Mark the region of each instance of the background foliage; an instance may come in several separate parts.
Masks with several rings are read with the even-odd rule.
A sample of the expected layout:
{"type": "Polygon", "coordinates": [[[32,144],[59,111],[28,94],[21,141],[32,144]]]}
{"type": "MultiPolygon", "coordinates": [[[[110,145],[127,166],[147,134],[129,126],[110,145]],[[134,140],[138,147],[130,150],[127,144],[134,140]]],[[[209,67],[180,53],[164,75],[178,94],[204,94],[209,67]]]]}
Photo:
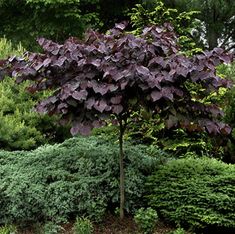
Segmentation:
{"type": "Polygon", "coordinates": [[[167,6],[167,7],[171,7],[176,8],[180,11],[188,11],[195,10],[201,12],[195,17],[202,23],[200,29],[195,34],[199,35],[203,42],[205,47],[211,49],[215,47],[221,47],[230,50],[234,51],[235,45],[235,32],[234,28],[235,24],[235,2],[232,0],[193,0],[189,1],[185,0],[164,0],[167,6]]]}
{"type": "Polygon", "coordinates": [[[202,51],[200,47],[199,38],[192,35],[192,31],[200,27],[200,23],[194,19],[199,12],[197,11],[185,11],[181,12],[174,8],[167,8],[161,0],[155,0],[153,7],[148,7],[148,4],[137,4],[132,10],[129,14],[134,30],[133,33],[138,34],[142,32],[143,28],[149,25],[162,25],[167,22],[171,24],[174,28],[175,33],[177,34],[179,45],[181,46],[181,50],[188,55],[191,55],[202,51]]]}
{"type": "Polygon", "coordinates": [[[1,17],[0,28],[0,36],[6,35],[5,36],[15,42],[21,42],[26,49],[31,50],[37,48],[36,38],[43,36],[58,42],[62,42],[70,36],[76,36],[81,38],[85,29],[88,28],[94,28],[106,31],[108,28],[113,27],[114,23],[125,19],[125,11],[141,1],[137,0],[118,0],[114,1],[110,0],[24,0],[20,1],[16,0],[0,0],[0,13],[1,17]]]}
{"type": "MultiPolygon", "coordinates": [[[[40,145],[47,143],[60,142],[69,137],[69,131],[67,127],[62,127],[57,124],[57,118],[46,115],[39,115],[34,109],[35,104],[40,100],[48,96],[51,92],[45,92],[33,95],[26,91],[29,82],[25,82],[21,84],[17,85],[14,79],[9,77],[0,83],[0,148],[8,150],[27,150],[35,148],[40,145]]],[[[11,42],[4,38],[0,40],[0,58],[5,58],[11,55],[22,55],[25,49],[19,44],[15,49],[11,42]]]]}

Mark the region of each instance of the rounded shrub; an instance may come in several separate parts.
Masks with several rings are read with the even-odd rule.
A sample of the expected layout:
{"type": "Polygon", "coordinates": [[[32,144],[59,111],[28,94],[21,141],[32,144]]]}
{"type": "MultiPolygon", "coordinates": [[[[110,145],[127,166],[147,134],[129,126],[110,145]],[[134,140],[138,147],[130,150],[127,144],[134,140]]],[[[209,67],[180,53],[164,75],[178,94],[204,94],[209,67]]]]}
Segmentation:
{"type": "Polygon", "coordinates": [[[76,221],[73,228],[74,232],[74,234],[92,234],[94,230],[93,224],[92,223],[89,219],[85,218],[78,217],[77,216],[76,221]]]}
{"type": "Polygon", "coordinates": [[[135,214],[134,219],[138,227],[141,232],[141,233],[146,234],[152,234],[154,230],[156,223],[158,219],[158,217],[157,213],[154,209],[150,208],[144,209],[145,208],[139,208],[135,214]]]}
{"type": "MultiPolygon", "coordinates": [[[[79,216],[85,216],[90,219],[97,221],[101,219],[107,209],[114,210],[119,204],[119,184],[118,143],[112,141],[108,142],[100,137],[84,137],[72,138],[61,144],[49,145],[43,146],[33,151],[24,151],[12,152],[0,151],[0,223],[48,221],[57,222],[62,222],[69,218],[79,216]]],[[[134,146],[126,143],[125,154],[126,199],[125,208],[127,212],[133,212],[143,204],[142,198],[144,191],[144,185],[146,177],[159,165],[160,161],[158,158],[159,150],[138,145],[134,146]]]]}
{"type": "Polygon", "coordinates": [[[147,197],[149,205],[156,209],[164,218],[178,225],[195,229],[209,227],[235,228],[235,165],[229,165],[214,159],[206,158],[195,159],[193,158],[186,158],[184,159],[174,160],[161,167],[155,174],[149,177],[147,183],[148,193],[147,197]]]}

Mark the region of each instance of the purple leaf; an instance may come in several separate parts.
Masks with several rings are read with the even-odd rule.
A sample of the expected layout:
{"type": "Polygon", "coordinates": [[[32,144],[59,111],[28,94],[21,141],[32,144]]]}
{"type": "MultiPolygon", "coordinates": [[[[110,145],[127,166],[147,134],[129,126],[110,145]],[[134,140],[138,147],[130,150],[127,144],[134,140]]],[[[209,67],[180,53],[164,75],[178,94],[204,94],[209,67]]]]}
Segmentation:
{"type": "Polygon", "coordinates": [[[91,134],[92,126],[87,124],[85,125],[81,124],[79,128],[79,131],[81,135],[86,136],[90,135],[91,134]]]}
{"type": "Polygon", "coordinates": [[[91,124],[87,123],[80,123],[75,122],[73,125],[73,126],[70,130],[70,131],[73,136],[79,133],[84,136],[86,136],[90,135],[92,128],[91,124]]]}
{"type": "Polygon", "coordinates": [[[221,133],[224,135],[229,135],[231,133],[232,129],[230,126],[226,125],[220,129],[221,133]]]}
{"type": "MultiPolygon", "coordinates": [[[[111,92],[113,92],[117,90],[118,88],[118,86],[113,84],[110,84],[108,87],[111,92]]],[[[122,85],[122,84],[121,83],[121,85],[122,85]]]]}
{"type": "Polygon", "coordinates": [[[209,134],[216,134],[220,131],[219,130],[216,124],[210,121],[211,122],[208,121],[206,125],[206,129],[207,129],[209,134]]]}
{"type": "Polygon", "coordinates": [[[43,66],[47,67],[51,62],[52,61],[51,58],[48,58],[43,61],[43,66]]]}
{"type": "Polygon", "coordinates": [[[74,136],[78,134],[79,130],[79,126],[77,125],[75,126],[74,126],[70,129],[70,133],[74,136]]]}
{"type": "Polygon", "coordinates": [[[67,59],[66,57],[63,56],[59,57],[59,59],[53,64],[59,67],[61,67],[67,59]]]}
{"type": "Polygon", "coordinates": [[[111,101],[112,104],[120,104],[122,99],[122,96],[114,96],[116,97],[112,97],[110,101],[111,101]]]}
{"type": "MultiPolygon", "coordinates": [[[[121,90],[124,90],[128,84],[128,81],[125,81],[120,84],[121,90]]],[[[114,91],[115,91],[115,90],[114,89],[114,91]]]]}
{"type": "Polygon", "coordinates": [[[173,96],[172,89],[168,87],[163,87],[162,90],[162,95],[163,97],[172,101],[173,101],[173,96]]]}
{"type": "Polygon", "coordinates": [[[90,99],[89,97],[85,103],[87,109],[90,110],[91,110],[95,103],[95,101],[94,97],[91,97],[90,99]]]}
{"type": "Polygon", "coordinates": [[[86,98],[88,94],[89,93],[85,90],[80,90],[82,91],[76,91],[72,93],[72,97],[75,99],[80,101],[81,100],[86,100],[86,98]]]}
{"type": "Polygon", "coordinates": [[[104,121],[98,120],[96,120],[92,122],[93,127],[95,128],[99,128],[103,126],[104,126],[104,121]]]}
{"type": "Polygon", "coordinates": [[[102,99],[103,100],[97,101],[96,102],[94,106],[95,109],[102,113],[105,109],[107,106],[107,102],[106,101],[102,99]]]}
{"type": "Polygon", "coordinates": [[[115,28],[121,30],[122,31],[126,28],[127,24],[127,22],[122,22],[124,23],[115,24],[115,28]]]}
{"type": "Polygon", "coordinates": [[[121,72],[116,71],[116,73],[112,75],[112,77],[116,82],[125,77],[123,75],[121,72]]]}
{"type": "Polygon", "coordinates": [[[93,60],[89,63],[91,64],[95,66],[95,67],[99,67],[101,64],[101,60],[100,59],[97,59],[93,60]]]}
{"type": "Polygon", "coordinates": [[[119,115],[123,110],[123,106],[121,105],[114,105],[113,108],[113,113],[118,114],[119,115]]]}
{"type": "Polygon", "coordinates": [[[97,82],[93,81],[92,82],[92,86],[95,93],[100,93],[102,95],[106,94],[108,92],[109,88],[106,84],[98,84],[97,82]]]}
{"type": "Polygon", "coordinates": [[[44,38],[39,38],[38,40],[37,38],[37,43],[38,41],[39,45],[43,47],[44,43],[45,45],[46,39],[44,38]]]}
{"type": "Polygon", "coordinates": [[[136,69],[137,73],[140,75],[146,76],[149,75],[149,69],[143,66],[137,66],[136,69]]]}
{"type": "Polygon", "coordinates": [[[154,102],[162,98],[162,93],[159,91],[154,91],[151,93],[151,97],[154,102]]]}
{"type": "Polygon", "coordinates": [[[44,63],[40,63],[38,64],[33,68],[37,71],[40,70],[44,65],[42,64],[44,63]]]}

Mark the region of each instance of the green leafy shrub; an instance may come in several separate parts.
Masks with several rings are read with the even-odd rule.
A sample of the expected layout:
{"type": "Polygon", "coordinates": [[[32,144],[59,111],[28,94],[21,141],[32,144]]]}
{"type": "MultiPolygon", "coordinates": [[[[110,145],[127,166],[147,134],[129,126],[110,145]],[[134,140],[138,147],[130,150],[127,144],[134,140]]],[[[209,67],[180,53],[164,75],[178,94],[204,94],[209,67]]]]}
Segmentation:
{"type": "Polygon", "coordinates": [[[5,38],[0,38],[0,58],[3,59],[8,57],[9,56],[18,55],[22,55],[25,50],[24,49],[21,44],[18,44],[15,48],[13,45],[10,41],[5,38]]]}
{"type": "Polygon", "coordinates": [[[105,31],[119,21],[126,19],[125,12],[129,7],[129,9],[140,0],[112,1],[114,0],[20,0],[22,1],[14,0],[0,0],[0,14],[1,16],[0,29],[1,27],[0,36],[5,34],[7,38],[12,38],[17,42],[21,41],[26,48],[30,50],[35,49],[36,45],[35,38],[42,37],[62,42],[71,36],[76,36],[81,37],[86,28],[101,28],[105,31]]]}
{"type": "Polygon", "coordinates": [[[177,229],[168,233],[169,234],[186,234],[185,230],[182,228],[177,228],[177,229]]]}
{"type": "Polygon", "coordinates": [[[7,225],[0,227],[0,234],[16,234],[16,227],[12,225],[7,225]]]}
{"type": "Polygon", "coordinates": [[[135,214],[134,219],[139,228],[141,232],[145,234],[149,234],[153,233],[158,217],[157,213],[154,209],[150,208],[144,209],[145,208],[140,208],[135,214]]]}
{"type": "MultiPolygon", "coordinates": [[[[49,145],[43,146],[33,151],[18,151],[14,152],[0,151],[0,223],[13,222],[28,222],[45,221],[62,222],[69,218],[83,215],[91,219],[96,221],[101,219],[105,211],[109,208],[113,210],[118,206],[119,200],[119,184],[118,143],[111,141],[107,141],[98,136],[86,138],[79,137],[70,139],[61,144],[49,145]]],[[[132,146],[127,144],[125,148],[126,180],[126,199],[125,208],[127,212],[133,212],[143,204],[142,198],[144,191],[144,183],[146,178],[163,160],[156,158],[160,154],[159,150],[142,146],[132,146]]]]}
{"type": "Polygon", "coordinates": [[[34,95],[27,92],[25,90],[29,82],[27,82],[17,85],[14,80],[10,78],[6,78],[4,81],[0,82],[0,107],[1,105],[0,114],[0,148],[7,150],[28,150],[33,149],[43,144],[48,143],[60,142],[69,137],[69,132],[68,128],[59,126],[57,122],[58,117],[50,117],[47,115],[41,115],[36,112],[33,109],[36,103],[41,99],[49,95],[49,92],[40,93],[34,95]]]}
{"type": "Polygon", "coordinates": [[[59,232],[63,230],[63,229],[62,227],[52,222],[49,222],[45,224],[43,229],[43,233],[41,234],[56,234],[61,233],[59,232]]]}
{"type": "Polygon", "coordinates": [[[74,230],[74,234],[92,234],[94,229],[92,224],[90,220],[86,218],[77,218],[73,228],[74,230]]]}
{"type": "Polygon", "coordinates": [[[202,46],[202,44],[199,37],[192,37],[190,33],[191,33],[192,29],[197,30],[199,29],[201,25],[199,21],[195,20],[195,16],[200,12],[196,11],[185,11],[181,12],[177,9],[169,8],[165,6],[164,1],[160,0],[156,0],[154,3],[154,7],[149,8],[146,4],[136,4],[136,5],[129,14],[132,24],[135,30],[134,33],[140,34],[141,29],[147,25],[162,25],[166,22],[171,23],[174,29],[179,37],[179,44],[181,45],[181,49],[189,55],[200,52],[202,48],[197,48],[197,46],[202,46]]]}
{"type": "Polygon", "coordinates": [[[204,228],[207,226],[213,226],[227,228],[235,228],[235,222],[235,165],[229,165],[214,159],[204,158],[199,159],[187,158],[172,161],[161,167],[154,175],[150,176],[147,183],[148,191],[148,197],[149,205],[156,209],[161,216],[176,224],[194,229],[199,228],[204,228]]]}

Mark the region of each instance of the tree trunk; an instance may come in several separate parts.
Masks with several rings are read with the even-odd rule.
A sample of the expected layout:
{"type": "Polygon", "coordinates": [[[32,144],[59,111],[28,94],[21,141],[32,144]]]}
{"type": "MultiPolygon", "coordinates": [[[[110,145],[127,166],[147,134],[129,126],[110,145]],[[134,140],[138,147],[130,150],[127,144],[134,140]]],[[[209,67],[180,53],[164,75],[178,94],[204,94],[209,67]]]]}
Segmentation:
{"type": "Polygon", "coordinates": [[[123,219],[124,217],[124,211],[125,193],[124,174],[124,160],[123,143],[123,136],[125,129],[123,125],[122,120],[119,123],[120,130],[119,141],[119,158],[120,176],[120,219],[123,219]]]}
{"type": "Polygon", "coordinates": [[[208,37],[207,35],[208,39],[208,42],[209,50],[211,50],[215,48],[216,47],[218,47],[218,34],[215,29],[216,28],[209,27],[208,30],[208,37]]]}
{"type": "Polygon", "coordinates": [[[212,10],[208,1],[206,1],[207,5],[208,9],[207,8],[208,14],[209,19],[206,28],[207,26],[207,37],[209,49],[210,50],[215,49],[213,48],[218,47],[218,39],[219,35],[218,32],[219,28],[218,27],[217,16],[217,12],[216,8],[212,3],[212,10]]]}

